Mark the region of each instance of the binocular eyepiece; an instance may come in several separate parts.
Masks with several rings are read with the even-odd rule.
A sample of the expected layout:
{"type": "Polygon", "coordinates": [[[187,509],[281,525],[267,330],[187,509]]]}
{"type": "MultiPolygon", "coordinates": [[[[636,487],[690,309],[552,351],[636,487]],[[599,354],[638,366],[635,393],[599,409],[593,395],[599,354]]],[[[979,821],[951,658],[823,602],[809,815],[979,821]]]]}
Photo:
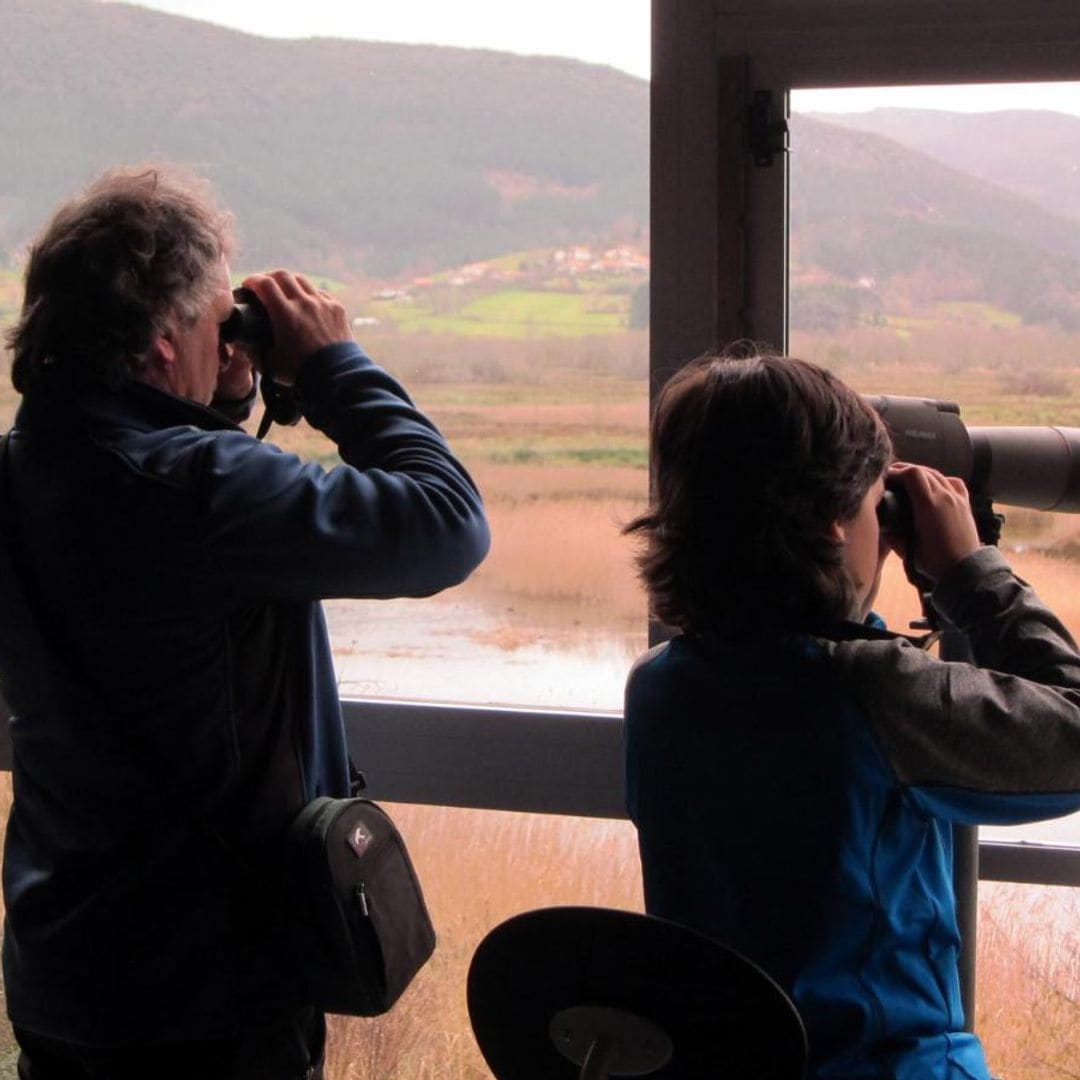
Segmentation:
{"type": "Polygon", "coordinates": [[[233,291],[234,307],[229,317],[219,328],[220,340],[227,344],[238,343],[251,346],[259,351],[264,351],[273,345],[273,328],[265,308],[254,292],[241,286],[233,291]]]}
{"type": "Polygon", "coordinates": [[[261,372],[259,386],[265,409],[256,437],[262,439],[273,422],[286,426],[297,424],[302,416],[302,409],[294,389],[274,381],[270,366],[269,351],[274,341],[273,326],[265,307],[253,291],[242,287],[233,290],[235,305],[232,312],[219,328],[220,340],[226,344],[241,344],[252,348],[261,372]]]}
{"type": "Polygon", "coordinates": [[[901,488],[891,489],[887,488],[877,507],[877,515],[879,527],[882,533],[900,537],[911,537],[913,523],[910,502],[901,488]]]}

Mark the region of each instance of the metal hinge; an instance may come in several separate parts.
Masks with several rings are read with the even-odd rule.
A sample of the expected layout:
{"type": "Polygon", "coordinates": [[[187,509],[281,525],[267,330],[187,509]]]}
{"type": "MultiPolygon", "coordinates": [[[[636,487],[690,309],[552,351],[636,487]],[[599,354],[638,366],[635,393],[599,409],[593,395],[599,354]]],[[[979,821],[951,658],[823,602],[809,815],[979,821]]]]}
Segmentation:
{"type": "Polygon", "coordinates": [[[748,149],[757,167],[772,167],[776,154],[785,154],[789,152],[789,129],[786,120],[775,117],[773,92],[767,90],[753,91],[751,104],[748,109],[747,132],[748,149]]]}

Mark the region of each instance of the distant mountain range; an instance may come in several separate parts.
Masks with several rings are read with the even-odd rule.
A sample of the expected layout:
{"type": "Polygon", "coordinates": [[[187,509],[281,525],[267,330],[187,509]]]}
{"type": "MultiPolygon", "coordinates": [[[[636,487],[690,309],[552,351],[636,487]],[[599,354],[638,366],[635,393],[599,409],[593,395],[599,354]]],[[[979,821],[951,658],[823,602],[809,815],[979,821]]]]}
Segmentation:
{"type": "Polygon", "coordinates": [[[886,137],[977,178],[1009,190],[1059,214],[1080,218],[1080,118],[1055,112],[1019,109],[984,113],[960,113],[922,109],[880,108],[857,114],[809,114],[820,121],[886,137]]]}
{"type": "Polygon", "coordinates": [[[297,263],[332,273],[348,270],[387,275],[405,267],[432,269],[513,250],[619,233],[638,240],[647,226],[648,84],[613,69],[562,59],[524,58],[489,51],[319,40],[275,41],[127,5],[78,0],[0,0],[0,250],[12,254],[40,224],[56,201],[107,165],[165,158],[193,164],[212,179],[241,222],[246,265],[297,263]]]}
{"type": "MultiPolygon", "coordinates": [[[[487,51],[328,40],[274,41],[135,7],[92,0],[0,0],[0,264],[17,265],[28,241],[58,200],[109,164],[167,158],[191,164],[213,181],[237,216],[242,237],[241,268],[289,263],[336,277],[417,275],[506,253],[559,245],[648,241],[648,85],[613,69],[567,60],[513,56],[487,51]]],[[[845,116],[797,115],[792,119],[792,281],[796,320],[810,327],[873,319],[902,299],[918,302],[978,298],[1035,322],[1080,328],[1080,118],[1029,112],[972,116],[903,109],[845,116]]]]}
{"type": "MultiPolygon", "coordinates": [[[[967,116],[957,116],[949,155],[957,165],[964,161],[964,145],[979,146],[984,138],[996,140],[1003,179],[990,182],[888,137],[853,127],[863,116],[844,117],[844,124],[796,114],[791,121],[793,310],[808,329],[866,314],[900,292],[919,304],[941,300],[985,300],[1036,323],[1056,323],[1068,329],[1080,329],[1080,220],[1066,215],[1054,201],[1062,183],[1044,183],[1039,201],[1010,190],[1006,180],[1015,175],[1015,163],[1009,151],[1008,132],[1015,127],[1015,113],[986,116],[979,132],[960,139],[967,116]]],[[[1062,177],[1072,166],[1068,154],[1056,159],[1053,133],[1069,129],[1080,139],[1080,118],[1051,114],[1033,114],[1049,121],[1043,162],[1044,172],[1062,177]]],[[[920,130],[910,113],[902,135],[920,130]]],[[[931,128],[940,114],[922,112],[931,128]]],[[[988,170],[991,154],[980,157],[988,170]]]]}

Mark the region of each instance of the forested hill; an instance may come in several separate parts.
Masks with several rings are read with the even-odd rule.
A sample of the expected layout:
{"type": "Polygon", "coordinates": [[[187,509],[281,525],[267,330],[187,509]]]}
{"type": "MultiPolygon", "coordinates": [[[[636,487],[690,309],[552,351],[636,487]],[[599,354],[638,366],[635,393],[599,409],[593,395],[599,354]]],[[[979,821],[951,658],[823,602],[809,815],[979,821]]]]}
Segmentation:
{"type": "MultiPolygon", "coordinates": [[[[950,165],[888,137],[796,114],[791,120],[792,225],[795,232],[846,216],[882,215],[944,229],[984,232],[1080,259],[1080,221],[1011,190],[998,179],[1001,169],[980,178],[963,169],[961,160],[950,165]]],[[[1071,120],[1080,136],[1080,118],[1058,117],[1063,121],[1071,120]]]]}
{"type": "MultiPolygon", "coordinates": [[[[793,311],[798,325],[823,327],[873,315],[875,309],[895,307],[899,297],[918,305],[948,300],[986,300],[1033,323],[1055,323],[1069,329],[1080,329],[1080,221],[1007,189],[1003,180],[988,182],[884,136],[798,114],[791,122],[793,311]]],[[[1080,118],[1048,114],[1055,124],[1080,131],[1080,118]]],[[[1044,168],[1051,170],[1056,143],[1047,139],[1044,168]]],[[[1002,163],[1012,160],[1002,151],[1002,163]]]]}
{"type": "Polygon", "coordinates": [[[846,114],[809,114],[824,122],[890,138],[907,147],[915,149],[973,176],[996,184],[1056,212],[1080,218],[1080,117],[1045,110],[1017,109],[978,113],[961,113],[931,109],[879,108],[860,113],[846,114]]]}
{"type": "MultiPolygon", "coordinates": [[[[515,56],[487,51],[323,40],[275,41],[123,4],[83,0],[0,0],[0,267],[18,265],[26,243],[58,201],[107,165],[164,158],[189,163],[212,179],[239,218],[242,268],[286,263],[338,278],[415,276],[477,260],[539,248],[645,240],[648,214],[648,85],[612,69],[568,60],[515,56]]],[[[792,288],[796,324],[819,327],[879,319],[881,312],[951,300],[986,301],[1027,321],[1080,328],[1080,199],[1067,199],[1080,161],[1080,118],[1041,113],[984,118],[893,110],[834,122],[800,114],[792,118],[792,288]]]]}
{"type": "Polygon", "coordinates": [[[445,266],[498,253],[622,232],[632,238],[647,224],[648,83],[605,67],[563,59],[526,58],[487,51],[321,40],[286,41],[266,39],[131,6],[82,0],[0,0],[0,251],[12,259],[57,201],[105,165],[164,158],[192,163],[212,178],[241,221],[246,264],[281,262],[383,274],[402,268],[445,266]]]}

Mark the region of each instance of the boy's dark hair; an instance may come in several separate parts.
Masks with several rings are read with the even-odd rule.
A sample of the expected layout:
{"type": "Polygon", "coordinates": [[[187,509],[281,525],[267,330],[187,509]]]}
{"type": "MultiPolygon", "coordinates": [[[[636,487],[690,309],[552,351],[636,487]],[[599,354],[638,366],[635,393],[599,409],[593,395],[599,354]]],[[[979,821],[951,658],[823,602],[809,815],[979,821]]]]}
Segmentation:
{"type": "Polygon", "coordinates": [[[804,627],[852,614],[853,586],[843,563],[843,544],[833,536],[832,525],[853,518],[864,496],[891,460],[891,443],[875,411],[835,376],[811,363],[777,355],[728,356],[706,355],[681,368],[662,389],[654,411],[651,440],[653,491],[650,508],[625,528],[645,538],[638,562],[656,618],[686,632],[714,632],[726,638],[804,627]]]}
{"type": "Polygon", "coordinates": [[[60,207],[32,248],[26,271],[24,301],[19,321],[7,334],[7,344],[13,350],[12,381],[21,393],[45,370],[55,370],[73,378],[101,381],[114,385],[139,372],[155,335],[162,333],[170,316],[189,324],[203,311],[216,285],[212,271],[230,245],[230,221],[198,180],[174,170],[154,167],[110,171],[60,207]]]}

